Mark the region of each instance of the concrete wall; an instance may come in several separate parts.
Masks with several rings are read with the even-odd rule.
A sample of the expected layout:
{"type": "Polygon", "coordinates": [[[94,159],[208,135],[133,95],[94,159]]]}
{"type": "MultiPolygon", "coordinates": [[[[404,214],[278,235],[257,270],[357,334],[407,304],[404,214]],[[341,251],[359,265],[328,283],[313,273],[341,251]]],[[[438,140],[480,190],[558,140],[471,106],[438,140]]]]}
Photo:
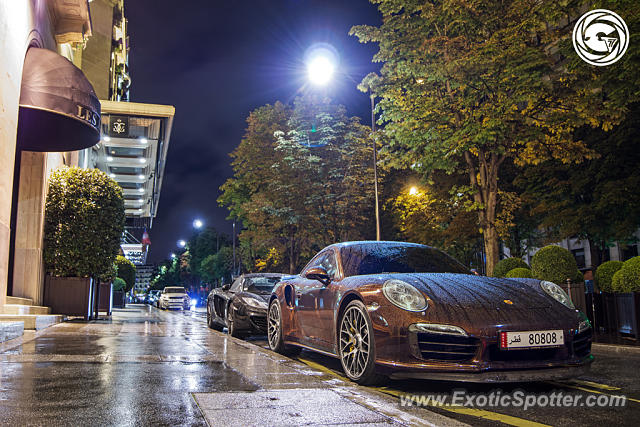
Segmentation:
{"type": "Polygon", "coordinates": [[[7,271],[9,258],[10,220],[13,186],[19,95],[25,54],[30,44],[55,50],[56,46],[52,34],[49,11],[45,0],[0,0],[0,66],[0,231],[0,306],[4,305],[7,292],[7,271]]]}

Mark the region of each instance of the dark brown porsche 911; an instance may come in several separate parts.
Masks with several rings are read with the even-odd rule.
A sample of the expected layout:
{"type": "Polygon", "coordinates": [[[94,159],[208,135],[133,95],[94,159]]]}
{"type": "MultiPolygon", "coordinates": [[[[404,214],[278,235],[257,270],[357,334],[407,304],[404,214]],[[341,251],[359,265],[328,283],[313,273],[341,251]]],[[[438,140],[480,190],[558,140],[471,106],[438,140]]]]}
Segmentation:
{"type": "Polygon", "coordinates": [[[284,354],[291,354],[305,348],[339,358],[345,373],[350,379],[364,384],[377,382],[385,376],[396,378],[419,378],[484,382],[535,381],[579,376],[588,370],[591,362],[591,327],[586,317],[575,309],[567,294],[554,283],[531,279],[507,279],[482,277],[471,274],[463,265],[441,251],[424,245],[396,242],[347,242],[329,246],[317,254],[297,277],[281,281],[275,288],[270,301],[268,317],[268,339],[271,349],[284,354]]]}

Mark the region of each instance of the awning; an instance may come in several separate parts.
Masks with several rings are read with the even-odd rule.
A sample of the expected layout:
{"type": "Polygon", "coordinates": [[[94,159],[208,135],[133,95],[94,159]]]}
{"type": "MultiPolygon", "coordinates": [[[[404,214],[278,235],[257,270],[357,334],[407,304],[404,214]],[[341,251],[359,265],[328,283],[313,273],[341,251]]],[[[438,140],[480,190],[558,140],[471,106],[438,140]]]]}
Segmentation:
{"type": "Polygon", "coordinates": [[[24,64],[19,106],[18,139],[18,148],[29,151],[50,152],[73,151],[91,147],[100,140],[100,104],[92,86],[80,69],[65,58],[50,50],[32,47],[27,52],[24,64]]]}

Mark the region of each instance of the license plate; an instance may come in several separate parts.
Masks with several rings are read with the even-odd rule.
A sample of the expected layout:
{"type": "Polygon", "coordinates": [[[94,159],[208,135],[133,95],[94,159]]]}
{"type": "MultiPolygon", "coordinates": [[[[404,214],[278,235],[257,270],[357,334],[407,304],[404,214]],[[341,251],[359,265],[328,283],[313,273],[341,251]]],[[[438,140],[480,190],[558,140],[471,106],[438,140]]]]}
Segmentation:
{"type": "Polygon", "coordinates": [[[564,345],[564,337],[563,330],[549,330],[545,331],[506,332],[500,332],[500,348],[505,349],[531,348],[560,346],[564,345]]]}

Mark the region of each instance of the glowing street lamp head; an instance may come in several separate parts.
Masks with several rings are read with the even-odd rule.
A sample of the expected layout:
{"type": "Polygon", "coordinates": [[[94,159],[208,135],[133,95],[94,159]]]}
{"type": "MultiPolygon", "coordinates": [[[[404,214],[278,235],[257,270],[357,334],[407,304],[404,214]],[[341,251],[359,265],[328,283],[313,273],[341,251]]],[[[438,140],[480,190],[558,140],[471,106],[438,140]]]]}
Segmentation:
{"type": "Polygon", "coordinates": [[[327,43],[318,43],[311,46],[305,53],[305,61],[309,80],[312,84],[320,86],[325,85],[331,81],[339,63],[339,57],[335,48],[327,43]]]}
{"type": "Polygon", "coordinates": [[[195,219],[193,222],[193,227],[197,229],[199,229],[203,227],[203,221],[199,219],[195,219]]]}
{"type": "Polygon", "coordinates": [[[186,245],[186,241],[181,239],[177,243],[180,248],[184,248],[186,245]]]}
{"type": "Polygon", "coordinates": [[[418,195],[419,192],[417,188],[418,187],[412,186],[409,191],[409,194],[413,196],[418,195]]]}
{"type": "Polygon", "coordinates": [[[334,65],[330,59],[326,56],[317,56],[310,61],[307,65],[307,68],[309,79],[313,84],[320,85],[326,85],[331,79],[334,73],[335,69],[334,65]]]}

